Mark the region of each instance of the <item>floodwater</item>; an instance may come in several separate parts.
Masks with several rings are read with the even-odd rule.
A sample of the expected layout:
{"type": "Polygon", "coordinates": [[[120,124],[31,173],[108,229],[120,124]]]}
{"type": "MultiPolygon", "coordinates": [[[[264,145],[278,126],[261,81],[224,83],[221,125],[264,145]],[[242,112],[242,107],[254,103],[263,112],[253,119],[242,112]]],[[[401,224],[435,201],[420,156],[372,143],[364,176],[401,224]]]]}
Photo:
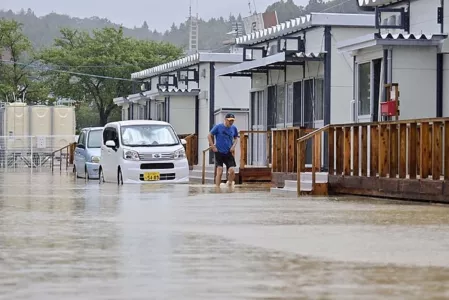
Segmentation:
{"type": "Polygon", "coordinates": [[[119,185],[76,180],[70,175],[20,172],[0,174],[0,299],[127,299],[426,299],[449,299],[449,206],[420,204],[372,199],[348,198],[291,198],[272,195],[262,186],[241,187],[216,189],[212,186],[188,185],[119,185]]]}

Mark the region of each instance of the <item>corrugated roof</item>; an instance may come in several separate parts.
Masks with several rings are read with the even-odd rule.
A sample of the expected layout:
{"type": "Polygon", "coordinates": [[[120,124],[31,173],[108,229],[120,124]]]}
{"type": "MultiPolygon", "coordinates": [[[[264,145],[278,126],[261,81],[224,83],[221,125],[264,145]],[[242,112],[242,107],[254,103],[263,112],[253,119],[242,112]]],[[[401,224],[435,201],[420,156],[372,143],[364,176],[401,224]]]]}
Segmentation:
{"type": "Polygon", "coordinates": [[[378,6],[391,4],[404,1],[405,0],[358,0],[359,7],[360,6],[371,6],[373,7],[378,6]]]}
{"type": "Polygon", "coordinates": [[[375,33],[375,37],[377,38],[388,39],[406,39],[425,40],[429,40],[436,36],[442,36],[439,34],[435,34],[413,33],[409,34],[399,33],[384,33],[378,34],[380,33],[375,33]]]}
{"type": "Polygon", "coordinates": [[[359,37],[343,41],[336,46],[341,51],[352,51],[365,48],[370,47],[377,45],[403,45],[420,46],[418,45],[427,46],[433,46],[437,45],[448,36],[444,34],[435,34],[413,33],[408,34],[404,33],[373,33],[365,35],[359,37]]]}
{"type": "Polygon", "coordinates": [[[166,93],[189,93],[199,91],[199,89],[187,89],[171,88],[161,88],[161,86],[158,90],[161,92],[166,93]]]}
{"type": "Polygon", "coordinates": [[[312,13],[307,15],[289,20],[272,27],[254,32],[238,38],[236,38],[236,44],[254,44],[273,39],[278,37],[287,35],[309,27],[330,25],[331,26],[350,26],[371,27],[375,27],[375,18],[373,14],[349,14],[327,13],[312,13]]]}
{"type": "Polygon", "coordinates": [[[152,77],[160,74],[178,70],[182,68],[190,66],[195,65],[202,62],[224,62],[237,63],[243,61],[242,55],[237,53],[215,53],[199,52],[168,63],[164,64],[131,74],[131,79],[143,79],[152,77]]]}
{"type": "Polygon", "coordinates": [[[294,56],[300,58],[322,58],[326,52],[313,52],[309,53],[301,52],[297,52],[299,53],[295,53],[294,56]]]}

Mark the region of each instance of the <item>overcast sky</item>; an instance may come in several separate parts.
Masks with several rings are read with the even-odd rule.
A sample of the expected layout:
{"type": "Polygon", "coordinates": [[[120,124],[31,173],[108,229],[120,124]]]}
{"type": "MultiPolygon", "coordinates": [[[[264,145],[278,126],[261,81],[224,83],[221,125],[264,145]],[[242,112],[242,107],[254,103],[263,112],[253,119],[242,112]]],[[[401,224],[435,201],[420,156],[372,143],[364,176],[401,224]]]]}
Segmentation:
{"type": "MultiPolygon", "coordinates": [[[[0,0],[0,9],[17,11],[30,8],[34,11],[36,15],[41,16],[53,12],[65,14],[77,17],[88,17],[95,16],[107,18],[115,23],[122,24],[127,27],[140,26],[146,20],[150,28],[160,31],[168,29],[172,23],[178,24],[188,18],[189,4],[192,1],[193,10],[196,11],[196,2],[198,2],[198,12],[200,17],[204,19],[208,19],[212,17],[227,17],[230,13],[244,16],[249,15],[248,0],[129,0],[125,1],[113,0],[29,0],[0,0]]],[[[251,0],[253,11],[255,2],[257,11],[261,12],[265,11],[266,7],[277,1],[273,0],[251,0]]],[[[293,0],[298,5],[304,5],[308,3],[308,0],[293,0]]]]}

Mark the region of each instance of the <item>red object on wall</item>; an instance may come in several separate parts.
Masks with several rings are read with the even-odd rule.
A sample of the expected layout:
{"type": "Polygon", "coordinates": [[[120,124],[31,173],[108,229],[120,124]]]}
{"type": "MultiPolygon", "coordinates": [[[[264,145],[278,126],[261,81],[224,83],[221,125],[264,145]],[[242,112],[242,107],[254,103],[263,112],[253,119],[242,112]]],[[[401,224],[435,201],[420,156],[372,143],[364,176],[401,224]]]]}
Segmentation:
{"type": "Polygon", "coordinates": [[[393,100],[391,101],[382,102],[381,105],[381,115],[384,116],[395,116],[397,111],[397,101],[395,100],[393,100]]]}

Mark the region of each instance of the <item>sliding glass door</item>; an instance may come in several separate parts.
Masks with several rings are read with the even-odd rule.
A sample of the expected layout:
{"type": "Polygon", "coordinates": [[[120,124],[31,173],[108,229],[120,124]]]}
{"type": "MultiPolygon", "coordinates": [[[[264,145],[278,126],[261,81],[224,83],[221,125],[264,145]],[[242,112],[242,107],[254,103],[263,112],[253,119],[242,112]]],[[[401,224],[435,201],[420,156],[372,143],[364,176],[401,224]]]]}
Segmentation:
{"type": "MultiPolygon", "coordinates": [[[[251,130],[256,131],[266,131],[268,126],[267,117],[267,103],[264,91],[260,90],[261,91],[255,91],[251,93],[251,130]]],[[[250,143],[251,147],[250,156],[250,165],[257,166],[265,166],[267,163],[267,135],[260,133],[250,134],[250,143]]]]}

